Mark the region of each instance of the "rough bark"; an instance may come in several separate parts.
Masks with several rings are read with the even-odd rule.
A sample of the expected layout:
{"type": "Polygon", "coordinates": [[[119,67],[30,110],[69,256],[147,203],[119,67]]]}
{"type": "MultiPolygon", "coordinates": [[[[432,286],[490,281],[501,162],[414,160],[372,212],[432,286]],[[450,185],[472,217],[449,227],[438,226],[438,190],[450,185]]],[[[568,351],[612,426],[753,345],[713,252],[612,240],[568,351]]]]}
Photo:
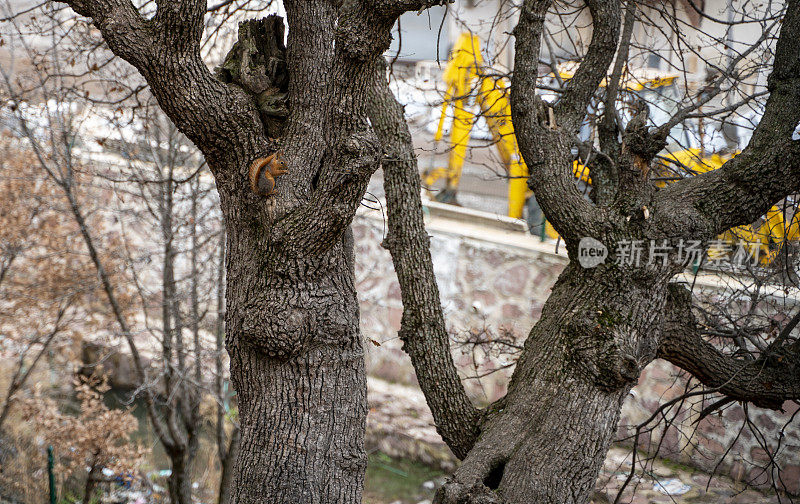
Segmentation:
{"type": "MultiPolygon", "coordinates": [[[[255,98],[236,85],[217,81],[198,57],[204,2],[159,1],[156,17],[144,20],[128,0],[69,0],[76,11],[91,16],[113,51],[141,70],[162,107],[181,130],[202,149],[215,176],[228,232],[226,337],[239,401],[242,439],[231,502],[359,502],[365,462],[363,433],[366,410],[363,358],[353,277],[351,220],[371,173],[378,167],[381,147],[367,117],[367,92],[374,89],[375,61],[389,44],[389,28],[404,10],[418,10],[442,2],[426,0],[285,1],[290,28],[287,50],[289,116],[281,140],[267,137],[255,98]],[[278,197],[265,200],[247,192],[246,170],[251,160],[281,148],[291,171],[277,182],[278,197]]],[[[594,24],[590,49],[553,113],[535,95],[542,28],[551,0],[525,0],[516,31],[516,62],[511,91],[512,113],[520,148],[532,174],[530,185],[549,220],[564,239],[572,262],[560,277],[526,343],[506,397],[483,412],[475,427],[476,414],[463,394],[452,367],[434,285],[429,281],[415,282],[409,272],[418,267],[432,278],[418,205],[404,200],[416,187],[406,184],[413,164],[386,162],[388,180],[400,186],[387,192],[395,208],[409,214],[389,223],[399,231],[388,240],[403,287],[405,340],[443,435],[465,462],[436,497],[439,503],[585,503],[614,433],[622,401],[644,365],[655,357],[665,313],[668,281],[683,265],[620,267],[610,264],[586,271],[576,264],[577,243],[590,235],[612,249],[619,240],[710,236],[762,214],[773,202],[798,188],[798,144],[788,141],[800,115],[799,0],[789,0],[770,84],[771,97],[750,151],[743,153],[721,169],[655,193],[633,169],[650,160],[630,153],[630,139],[647,143],[646,130],[626,137],[627,147],[615,161],[632,176],[613,205],[596,206],[584,199],[573,183],[571,151],[577,126],[614,57],[620,30],[619,0],[587,0],[594,24]],[[412,247],[406,252],[392,241],[412,247]],[[645,213],[641,201],[654,210],[645,213]]],[[[382,146],[401,159],[410,152],[408,133],[395,130],[382,146]]],[[[373,115],[381,129],[383,117],[397,119],[397,107],[373,115]]]]}
{"type": "Polygon", "coordinates": [[[273,140],[266,134],[256,99],[237,84],[220,82],[206,69],[199,52],[205,1],[157,1],[157,14],[145,20],[128,0],[72,1],[68,3],[79,13],[90,16],[112,50],[142,72],[162,108],[184,134],[201,149],[215,177],[228,234],[226,338],[231,360],[231,378],[238,394],[241,441],[231,498],[231,503],[298,502],[335,503],[360,502],[366,459],[363,444],[366,413],[366,384],[353,271],[353,243],[349,226],[370,177],[379,164],[380,146],[366,116],[366,95],[373,81],[375,61],[389,45],[391,25],[404,12],[443,3],[439,0],[326,1],[285,1],[290,28],[285,61],[289,75],[287,103],[289,113],[282,138],[273,140]],[[246,181],[249,163],[281,148],[290,172],[277,181],[277,196],[266,200],[249,192],[246,181]]]}
{"type": "Polygon", "coordinates": [[[517,503],[583,503],[587,501],[615,432],[622,400],[637,380],[640,370],[654,357],[659,328],[659,311],[664,301],[665,289],[653,288],[652,278],[632,279],[620,274],[612,267],[585,271],[573,261],[560,276],[543,310],[541,318],[529,335],[511,382],[507,396],[490,408],[479,439],[449,483],[444,487],[435,501],[443,504],[492,502],[517,503]]]}
{"type": "MultiPolygon", "coordinates": [[[[366,459],[363,444],[366,413],[366,385],[351,259],[346,251],[351,245],[344,236],[323,257],[268,257],[275,262],[268,275],[264,274],[263,254],[253,254],[254,244],[244,240],[241,233],[229,226],[228,285],[226,327],[227,344],[231,359],[231,377],[237,393],[242,438],[230,502],[359,502],[366,459]]],[[[226,215],[229,220],[232,208],[227,208],[226,215]]]]}
{"type": "MultiPolygon", "coordinates": [[[[788,140],[800,114],[796,108],[796,78],[785,71],[770,80],[774,96],[770,98],[765,125],[751,153],[719,173],[680,184],[668,199],[654,190],[647,178],[647,165],[659,148],[660,132],[649,133],[641,116],[627,128],[610,161],[620,174],[619,187],[606,187],[613,196],[601,198],[596,206],[582,198],[572,182],[570,149],[575,129],[613,59],[619,33],[619,1],[587,2],[593,17],[593,44],[564,95],[551,114],[535,94],[539,47],[549,0],[528,0],[522,8],[516,35],[516,63],[512,84],[512,112],[519,145],[532,174],[529,183],[549,219],[564,238],[571,262],[558,280],[538,322],[529,335],[506,396],[481,414],[477,439],[453,477],[437,494],[437,503],[586,503],[616,428],[623,399],[637,380],[640,372],[659,352],[698,375],[706,383],[745,400],[753,400],[781,375],[794,372],[796,363],[749,368],[725,357],[686,328],[687,313],[676,315],[667,289],[670,278],[685,267],[674,256],[662,264],[616,265],[613,253],[619,241],[669,239],[674,246],[679,238],[708,238],[733,225],[746,223],[765,211],[775,201],[797,190],[795,147],[788,140]],[[587,235],[602,241],[613,254],[604,265],[584,270],[577,262],[577,243],[587,235]],[[773,153],[789,154],[786,165],[768,172],[765,165],[775,162],[773,153]],[[704,228],[682,218],[694,211],[709,222],[704,228]],[[689,208],[670,216],[662,212],[667,205],[689,208]],[[757,159],[758,149],[771,153],[766,161],[757,159]],[[662,214],[655,218],[645,208],[658,207],[662,214]],[[767,136],[768,127],[781,134],[767,136]],[[665,323],[668,335],[660,340],[665,323]]],[[[776,65],[795,65],[799,14],[790,4],[776,55],[776,65]]],[[[772,404],[795,395],[794,379],[785,387],[759,404],[772,404]]],[[[420,312],[419,299],[404,296],[404,318],[420,312]]],[[[398,270],[402,288],[413,293],[416,280],[404,278],[398,270]]],[[[633,10],[629,7],[624,38],[629,37],[633,10]]],[[[463,438],[447,439],[458,451],[463,438]]],[[[412,363],[424,372],[425,362],[412,359],[412,363]]],[[[440,351],[442,360],[448,351],[431,346],[430,351],[440,351]]],[[[445,370],[432,378],[442,380],[449,371],[445,370]]],[[[404,227],[414,226],[404,214],[404,227]]],[[[403,139],[402,132],[394,131],[394,139],[403,139]]],[[[387,185],[400,183],[387,176],[387,185]]],[[[402,267],[402,255],[393,257],[402,267]]],[[[437,425],[445,433],[449,426],[437,425]]]]}

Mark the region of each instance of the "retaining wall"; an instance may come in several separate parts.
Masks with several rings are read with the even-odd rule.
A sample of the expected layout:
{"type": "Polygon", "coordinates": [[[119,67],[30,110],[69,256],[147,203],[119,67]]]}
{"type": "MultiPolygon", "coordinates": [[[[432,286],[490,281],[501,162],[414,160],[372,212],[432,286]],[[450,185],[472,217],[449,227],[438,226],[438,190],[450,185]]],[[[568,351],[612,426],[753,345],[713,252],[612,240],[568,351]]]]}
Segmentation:
{"type": "MultiPolygon", "coordinates": [[[[455,342],[453,355],[464,377],[474,377],[495,369],[500,370],[482,379],[466,379],[467,390],[478,403],[487,403],[503,396],[514,356],[460,345],[470,330],[480,333],[487,329],[495,337],[501,336],[522,341],[540,314],[551,287],[568,260],[563,250],[557,251],[553,243],[541,243],[537,239],[512,230],[475,225],[448,219],[432,218],[427,222],[434,265],[449,329],[455,342]]],[[[756,434],[749,428],[743,408],[738,403],[697,423],[698,412],[706,405],[698,398],[687,401],[666,431],[662,426],[640,436],[640,445],[663,456],[708,471],[716,470],[737,479],[767,485],[774,475],[763,469],[770,460],[764,445],[777,450],[776,460],[782,469],[779,485],[796,494],[800,492],[800,421],[790,422],[798,407],[787,401],[783,413],[749,407],[749,418],[762,434],[756,434]]],[[[379,246],[385,234],[385,223],[380,216],[361,214],[353,224],[356,247],[356,276],[361,308],[361,327],[368,344],[367,367],[371,375],[394,382],[415,385],[414,371],[397,338],[402,312],[400,292],[389,253],[379,246]]],[[[649,418],[659,406],[680,394],[686,385],[686,380],[675,366],[658,359],[646,369],[625,404],[618,438],[629,442],[636,425],[649,418]]],[[[713,280],[709,279],[707,287],[713,289],[713,280]]]]}

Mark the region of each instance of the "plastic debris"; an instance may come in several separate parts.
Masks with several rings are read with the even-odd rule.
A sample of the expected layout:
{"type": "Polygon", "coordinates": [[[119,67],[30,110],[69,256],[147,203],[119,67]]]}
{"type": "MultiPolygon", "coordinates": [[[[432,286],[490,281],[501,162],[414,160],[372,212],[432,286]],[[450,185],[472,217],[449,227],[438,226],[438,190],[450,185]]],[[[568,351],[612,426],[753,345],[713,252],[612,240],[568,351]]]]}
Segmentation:
{"type": "Polygon", "coordinates": [[[653,490],[666,495],[682,495],[688,493],[692,488],[678,479],[669,479],[667,480],[656,480],[653,486],[653,490]]]}

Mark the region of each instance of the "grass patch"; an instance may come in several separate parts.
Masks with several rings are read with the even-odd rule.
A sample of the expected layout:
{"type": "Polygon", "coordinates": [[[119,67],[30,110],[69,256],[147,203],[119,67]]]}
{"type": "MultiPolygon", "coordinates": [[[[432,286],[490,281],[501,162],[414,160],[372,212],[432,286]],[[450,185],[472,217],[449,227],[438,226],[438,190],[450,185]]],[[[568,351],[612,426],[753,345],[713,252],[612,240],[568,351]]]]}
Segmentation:
{"type": "Polygon", "coordinates": [[[442,472],[420,463],[402,459],[395,459],[381,452],[377,452],[369,455],[366,476],[364,504],[377,504],[392,503],[398,501],[405,503],[415,503],[425,499],[432,499],[434,491],[422,488],[422,484],[442,475],[442,472]]]}

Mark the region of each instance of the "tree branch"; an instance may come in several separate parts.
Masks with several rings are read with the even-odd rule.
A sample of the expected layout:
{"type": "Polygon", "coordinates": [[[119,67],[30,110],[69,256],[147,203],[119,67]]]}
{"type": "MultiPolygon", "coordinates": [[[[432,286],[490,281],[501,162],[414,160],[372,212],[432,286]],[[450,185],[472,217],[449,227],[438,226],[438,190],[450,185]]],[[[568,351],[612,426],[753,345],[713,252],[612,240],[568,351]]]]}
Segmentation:
{"type": "Polygon", "coordinates": [[[70,205],[70,209],[78,226],[85,245],[96,270],[102,286],[115,318],[120,327],[122,334],[128,345],[137,375],[143,389],[146,409],[154,431],[166,449],[171,451],[175,446],[176,440],[169,435],[156,409],[154,395],[152,388],[148,383],[148,378],[144,363],[125,315],[120,305],[114,288],[98,252],[94,241],[77,200],[72,192],[71,187],[60,184],[70,205]]]}
{"type": "MultiPolygon", "coordinates": [[[[569,241],[589,235],[599,222],[598,209],[585,199],[575,185],[570,149],[575,141],[574,130],[559,124],[549,124],[547,106],[536,94],[539,55],[545,18],[552,0],[526,0],[521,9],[519,21],[515,29],[515,66],[512,78],[511,93],[512,118],[519,147],[530,173],[528,182],[545,214],[556,230],[569,241]]],[[[575,100],[579,100],[583,92],[573,91],[571,107],[576,107],[575,100]]],[[[585,75],[580,81],[588,80],[585,75]]]]}
{"type": "Polygon", "coordinates": [[[737,79],[735,72],[736,66],[748,55],[757,49],[772,33],[771,27],[778,23],[776,22],[769,28],[764,30],[760,38],[752,44],[729,63],[726,69],[714,81],[707,85],[701,93],[697,101],[679,110],[663,125],[657,128],[657,130],[652,134],[666,137],[671,129],[678,124],[689,118],[697,116],[693,112],[709,102],[723,91],[722,86],[723,82],[728,79],[737,79]]]}
{"type": "Polygon", "coordinates": [[[800,7],[800,0],[789,0],[776,49],[773,71],[768,81],[769,96],[764,114],[745,150],[717,170],[678,181],[655,194],[652,225],[666,236],[699,239],[710,239],[733,226],[750,223],[765,213],[777,201],[800,190],[800,142],[791,139],[800,119],[800,7]]]}
{"type": "Polygon", "coordinates": [[[199,47],[205,3],[201,0],[184,2],[162,1],[155,17],[151,20],[144,19],[130,0],[63,0],[78,13],[92,18],[92,22],[99,30],[112,52],[137,68],[149,85],[161,108],[184,134],[198,146],[205,156],[217,179],[218,184],[224,184],[232,180],[233,173],[223,172],[222,167],[236,166],[243,181],[246,177],[246,170],[253,158],[267,150],[267,142],[255,101],[240,88],[222,83],[213,76],[201,59],[199,47]]]}
{"type": "Polygon", "coordinates": [[[555,108],[557,117],[562,126],[574,130],[584,118],[591,99],[605,77],[606,73],[614,58],[620,34],[620,0],[586,0],[592,17],[592,35],[589,47],[574,76],[566,84],[566,88],[555,108]]]}
{"type": "Polygon", "coordinates": [[[387,84],[383,65],[378,65],[370,98],[370,119],[383,143],[385,152],[383,162],[385,191],[387,196],[389,233],[382,245],[390,251],[400,286],[404,310],[399,335],[415,369],[420,386],[432,411],[438,431],[457,457],[463,459],[474,444],[478,435],[478,412],[467,396],[453,362],[429,247],[429,237],[424,226],[419,173],[410,133],[401,106],[396,100],[387,84]]]}
{"type": "Polygon", "coordinates": [[[301,0],[285,0],[284,4],[286,11],[288,25],[286,62],[289,73],[288,96],[289,114],[285,128],[283,151],[289,166],[289,173],[282,177],[277,188],[287,187],[298,201],[307,200],[325,152],[325,127],[330,100],[329,90],[335,43],[336,8],[331,1],[313,2],[301,0]]]}
{"type": "MultiPolygon", "coordinates": [[[[21,352],[19,358],[19,362],[12,376],[0,414],[0,432],[3,432],[3,425],[9,413],[12,402],[17,391],[25,385],[28,379],[42,357],[48,350],[51,343],[63,328],[59,325],[71,301],[72,300],[68,300],[67,305],[59,308],[56,318],[53,324],[53,329],[45,336],[40,348],[27,368],[24,372],[24,360],[27,353],[27,349],[21,352]]],[[[41,341],[38,337],[36,343],[41,341]]]]}
{"type": "Polygon", "coordinates": [[[607,85],[602,118],[598,126],[598,133],[601,151],[607,156],[596,160],[592,168],[593,192],[593,200],[600,205],[608,205],[615,199],[618,182],[618,176],[616,163],[621,146],[618,139],[620,127],[618,114],[615,106],[619,91],[620,82],[628,60],[631,40],[635,21],[636,5],[635,0],[627,0],[620,43],[613,69],[607,85]]]}
{"type": "Polygon", "coordinates": [[[784,402],[800,398],[800,359],[798,355],[762,356],[754,360],[739,359],[724,354],[702,338],[699,327],[691,309],[691,292],[683,285],[671,284],[668,293],[664,329],[658,351],[658,357],[667,360],[690,373],[702,383],[737,401],[751,402],[757,406],[779,410],[784,402]]]}
{"type": "MultiPolygon", "coordinates": [[[[345,0],[339,8],[335,36],[335,49],[329,71],[325,72],[326,91],[324,95],[327,104],[319,122],[325,127],[314,135],[323,137],[325,144],[325,155],[321,156],[319,147],[306,149],[322,160],[309,166],[319,167],[310,180],[315,182],[310,196],[279,222],[275,230],[277,240],[290,244],[292,248],[303,253],[321,254],[337,243],[337,239],[350,224],[367,186],[370,177],[379,166],[381,148],[367,117],[367,95],[373,82],[376,65],[391,42],[390,30],[399,16],[408,9],[421,9],[445,3],[450,0],[385,0],[377,4],[361,0],[345,0]]],[[[298,96],[316,92],[311,85],[297,91],[298,96]]],[[[291,8],[298,9],[305,6],[298,4],[291,8]]],[[[324,31],[330,27],[320,26],[319,30],[324,31]]],[[[302,116],[305,125],[308,121],[307,116],[302,116]]]]}
{"type": "Polygon", "coordinates": [[[92,22],[101,32],[105,41],[116,55],[138,67],[137,63],[143,63],[142,59],[149,55],[154,48],[154,38],[152,32],[152,23],[144,18],[130,0],[64,0],[75,12],[83,16],[92,18],[92,22]]]}

